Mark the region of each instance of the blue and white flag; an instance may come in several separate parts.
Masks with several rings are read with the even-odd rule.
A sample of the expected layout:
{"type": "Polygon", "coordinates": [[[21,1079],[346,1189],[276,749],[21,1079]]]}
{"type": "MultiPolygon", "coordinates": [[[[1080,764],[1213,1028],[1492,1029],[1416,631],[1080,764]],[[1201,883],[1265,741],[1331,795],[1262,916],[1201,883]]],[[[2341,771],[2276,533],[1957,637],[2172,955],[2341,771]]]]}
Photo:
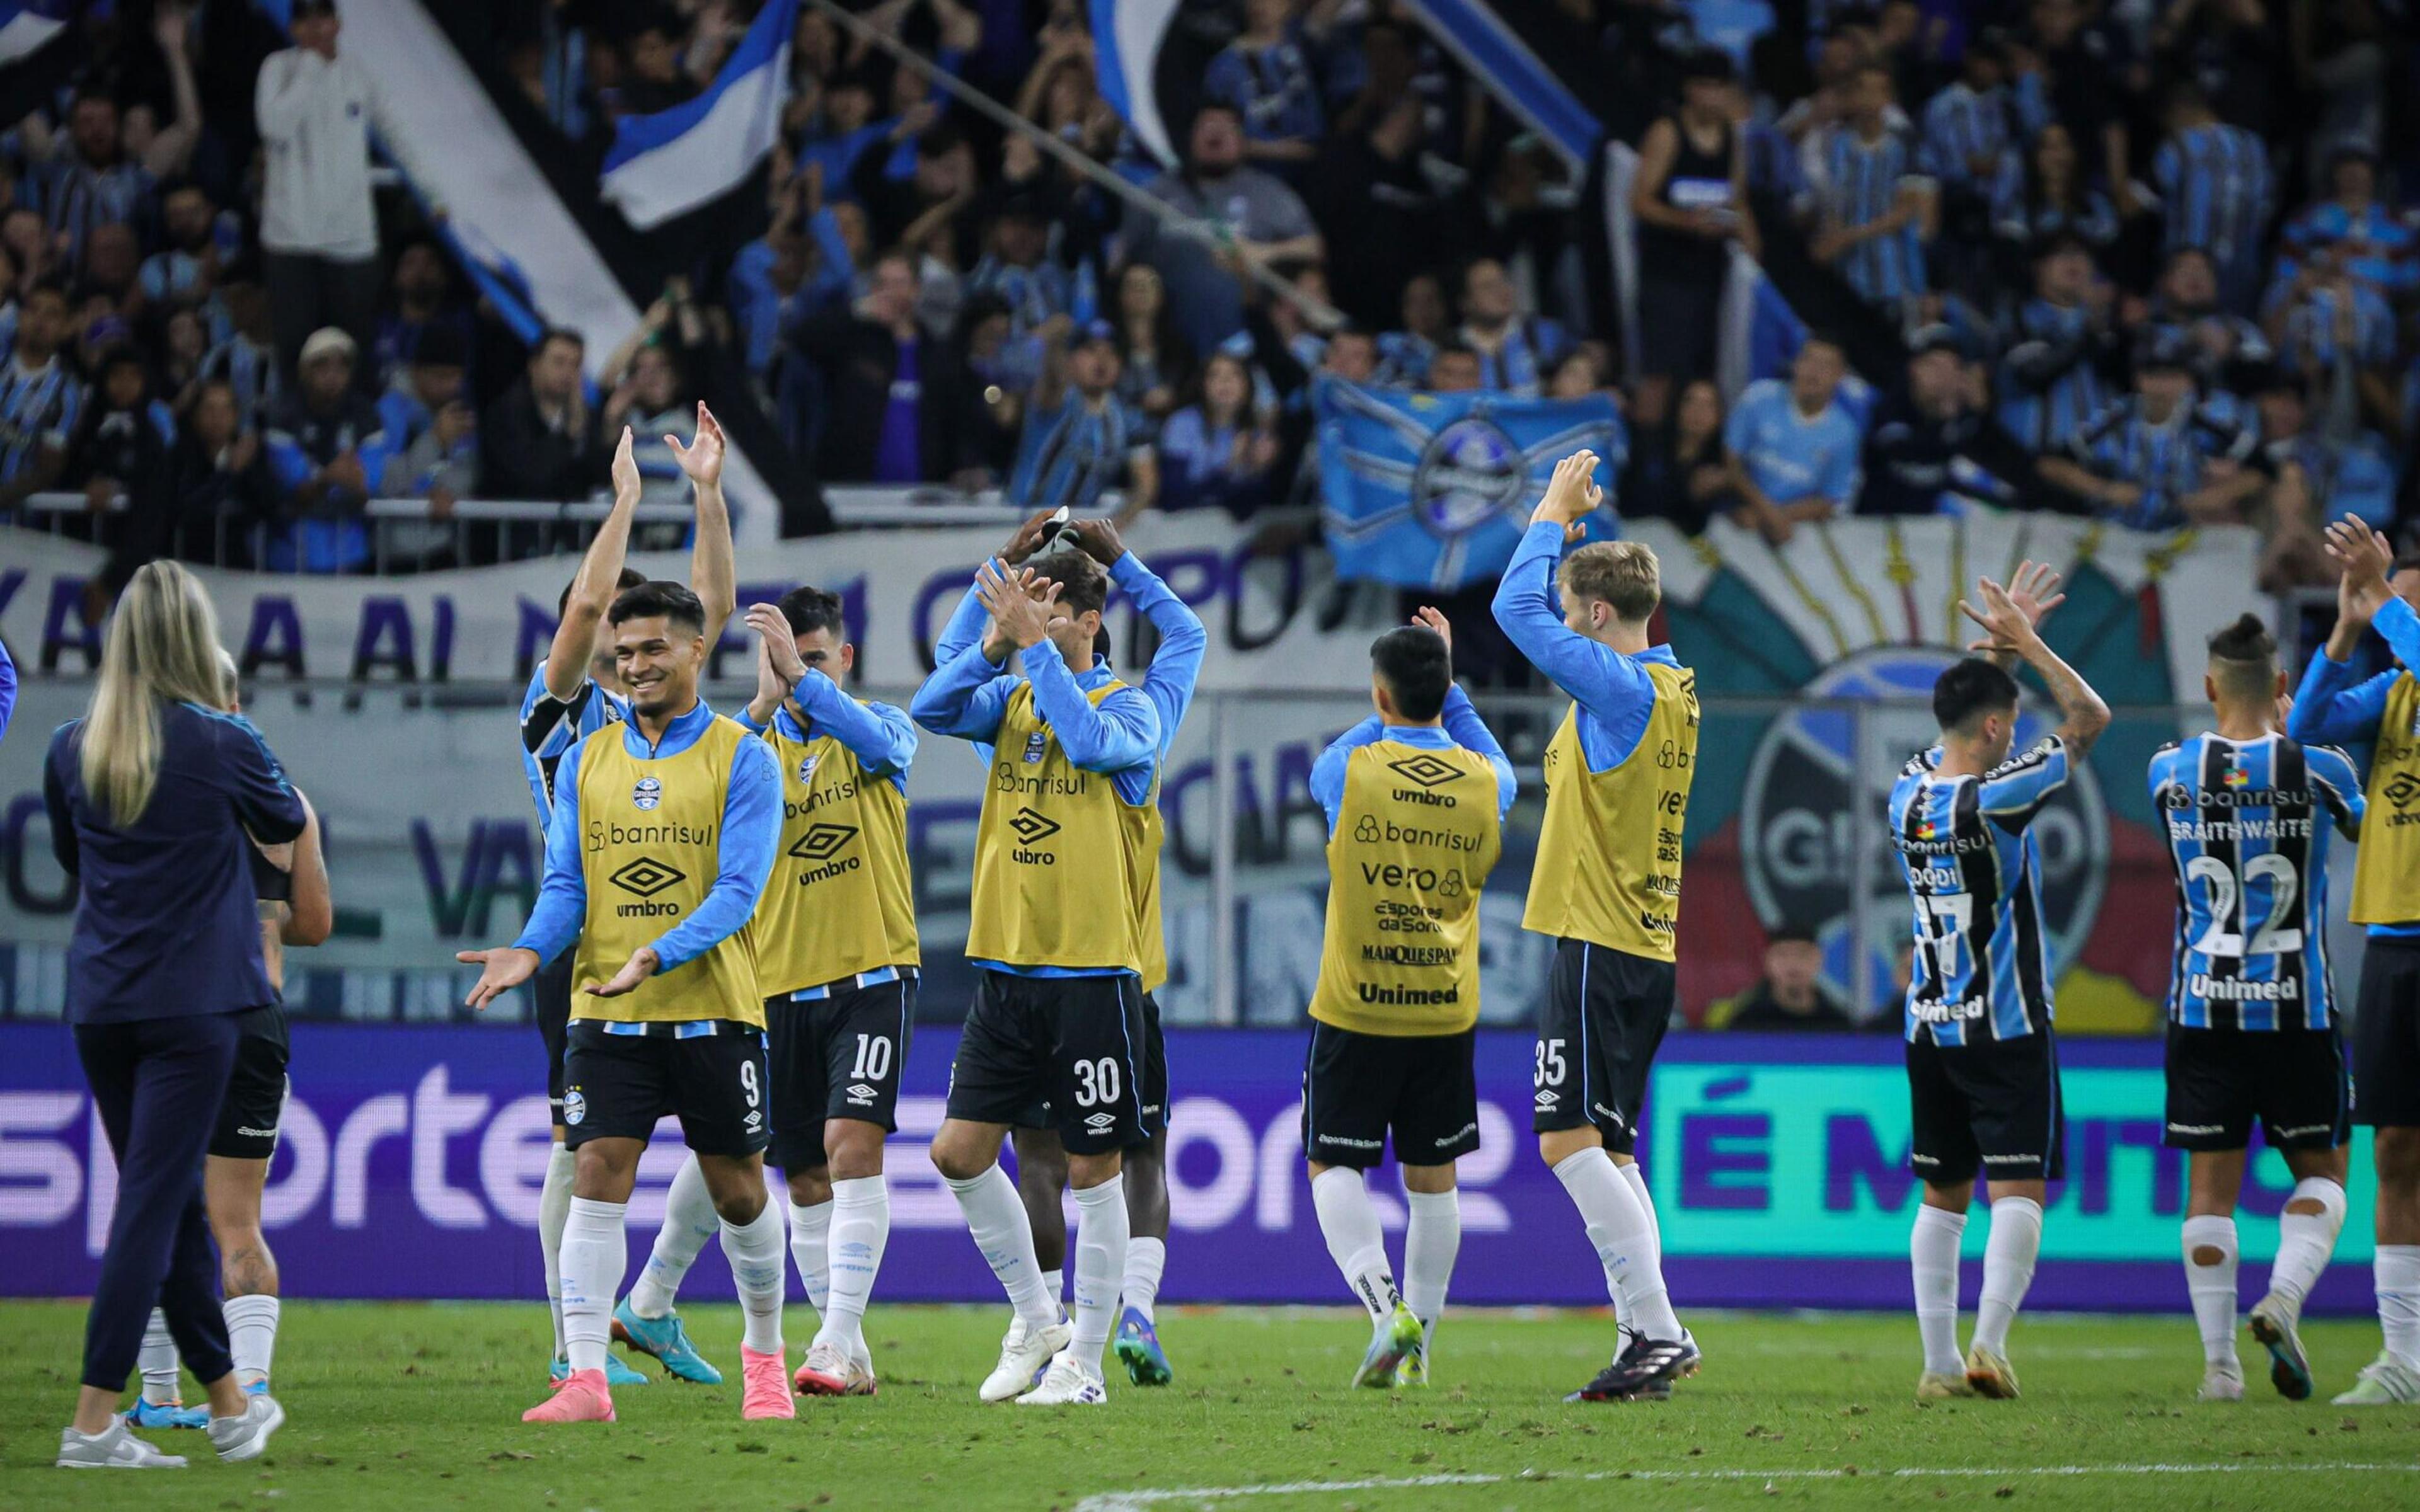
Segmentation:
{"type": "Polygon", "coordinates": [[[1139,146],[1164,165],[1172,167],[1180,161],[1160,105],[1156,76],[1161,48],[1182,0],[1090,0],[1089,10],[1097,63],[1097,89],[1127,125],[1139,146]]]}
{"type": "Polygon", "coordinates": [[[1576,179],[1584,176],[1590,155],[1605,133],[1601,123],[1485,0],[1405,0],[1405,6],[1437,42],[1497,101],[1562,158],[1576,179]]]}
{"type": "Polygon", "coordinates": [[[75,0],[0,0],[0,119],[12,124],[57,97],[70,77],[83,51],[78,31],[67,23],[77,8],[75,0]]]}
{"type": "MultiPolygon", "coordinates": [[[[1314,390],[1326,533],[1341,579],[1450,591],[1501,575],[1558,461],[1582,447],[1595,450],[1602,461],[1596,479],[1611,501],[1614,481],[1627,457],[1623,427],[1610,398],[1600,394],[1575,400],[1524,399],[1495,392],[1438,393],[1371,388],[1326,377],[1314,390]]],[[[1591,534],[1611,534],[1610,508],[1591,524],[1591,534]]]]}
{"type": "Polygon", "coordinates": [[[603,163],[601,197],[616,205],[632,226],[643,231],[704,206],[741,186],[777,142],[788,87],[789,61],[799,0],[768,0],[708,87],[699,96],[660,113],[622,117],[603,163]]]}

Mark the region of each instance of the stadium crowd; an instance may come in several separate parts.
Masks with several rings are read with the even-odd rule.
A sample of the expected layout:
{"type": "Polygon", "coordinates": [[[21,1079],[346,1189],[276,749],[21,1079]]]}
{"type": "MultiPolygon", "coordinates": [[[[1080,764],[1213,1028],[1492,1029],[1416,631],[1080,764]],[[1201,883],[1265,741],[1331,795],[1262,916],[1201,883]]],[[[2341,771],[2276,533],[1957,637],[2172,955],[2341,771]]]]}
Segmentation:
{"type": "MultiPolygon", "coordinates": [[[[2420,227],[2397,193],[2397,85],[2413,76],[2412,15],[2388,0],[1557,1],[1543,20],[1592,46],[1625,95],[1658,103],[1609,126],[1636,138],[1637,332],[1622,339],[1602,241],[1604,185],[1585,183],[1388,0],[1206,0],[1182,8],[1166,49],[1193,86],[1173,170],[1151,162],[1102,95],[1084,7],[1072,0],[881,0],[861,19],[1221,239],[1184,237],[811,8],[799,15],[783,140],[741,230],[707,237],[628,343],[598,362],[559,332],[524,346],[474,295],[444,247],[442,210],[373,180],[370,138],[411,178],[413,144],[380,125],[379,92],[326,4],[298,4],[291,39],[240,0],[133,2],[96,18],[79,73],[0,139],[0,518],[39,492],[82,491],[118,582],[143,559],[171,553],[323,572],[368,570],[367,499],[425,498],[433,521],[387,525],[388,569],[456,561],[448,513],[462,497],[572,501],[601,487],[612,438],[636,425],[649,478],[679,490],[657,433],[698,396],[701,363],[736,363],[787,446],[824,482],[999,487],[1015,502],[1224,510],[1239,520],[1315,500],[1314,380],[1618,399],[1628,429],[1617,506],[1696,530],[1724,515],[1778,542],[1810,519],[1983,506],[2076,512],[2140,527],[2244,520],[2265,531],[2269,586],[2326,579],[2317,522],[2348,511],[2393,532],[2413,509],[2410,436],[2420,420],[2420,227]],[[1732,260],[1786,247],[1811,273],[1792,297],[1816,328],[1781,377],[1727,397],[1716,382],[1715,316],[1732,260]],[[1315,319],[1249,275],[1274,271],[1344,321],[1315,319]]],[[[675,106],[711,82],[754,9],[738,0],[518,0],[486,8],[504,69],[576,161],[599,160],[618,117],[675,106]]],[[[501,532],[476,555],[556,548],[549,530],[501,532]]]]}

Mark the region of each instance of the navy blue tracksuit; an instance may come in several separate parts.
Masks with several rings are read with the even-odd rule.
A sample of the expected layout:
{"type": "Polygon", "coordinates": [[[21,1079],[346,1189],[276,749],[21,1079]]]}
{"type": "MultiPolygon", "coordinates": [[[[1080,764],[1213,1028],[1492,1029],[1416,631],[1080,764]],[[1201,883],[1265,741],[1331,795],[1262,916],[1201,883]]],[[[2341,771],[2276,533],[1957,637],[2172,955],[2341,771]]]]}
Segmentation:
{"type": "Polygon", "coordinates": [[[134,1367],[150,1307],[162,1306],[187,1366],[206,1384],[232,1369],[201,1185],[202,1159],[226,1089],[244,1012],[270,1011],[276,1000],[262,958],[247,834],[272,845],[297,839],[306,823],[303,806],[258,733],[242,718],[189,703],[161,704],[158,780],[144,812],[123,828],[84,788],[80,766],[81,720],[56,731],[44,762],[44,795],[55,856],[79,884],[79,903],[68,956],[67,1015],[119,1170],[116,1203],[88,1319],[83,1383],[121,1392],[134,1367]]]}

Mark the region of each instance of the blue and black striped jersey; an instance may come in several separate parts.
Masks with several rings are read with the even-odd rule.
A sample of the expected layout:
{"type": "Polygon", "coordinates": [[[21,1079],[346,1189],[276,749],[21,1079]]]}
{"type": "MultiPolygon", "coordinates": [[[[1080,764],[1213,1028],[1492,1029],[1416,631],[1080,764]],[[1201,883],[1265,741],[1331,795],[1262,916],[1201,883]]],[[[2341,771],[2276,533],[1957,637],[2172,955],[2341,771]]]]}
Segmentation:
{"type": "Polygon", "coordinates": [[[1914,903],[1914,952],[1906,1009],[1906,1039],[1948,1046],[2019,1038],[2049,1028],[2053,1008],[2037,842],[2028,826],[2043,806],[2070,779],[2069,754],[2062,739],[2055,733],[1980,777],[1937,775],[1938,747],[1909,761],[1888,798],[1892,837],[1914,903]]]}
{"type": "Polygon", "coordinates": [[[2171,1020],[2188,1028],[2324,1029],[2334,1024],[2335,1003],[2326,948],[2328,853],[2331,826],[2355,839],[2366,807],[2359,775],[2345,752],[2324,746],[2306,747],[2278,734],[2239,743],[2208,732],[2162,748],[2149,764],[2149,792],[2166,831],[2180,900],[2168,1009],[2171,1020]]]}
{"type": "Polygon", "coordinates": [[[623,697],[601,688],[594,680],[585,680],[569,701],[555,700],[547,689],[543,664],[534,671],[520,711],[523,764],[543,833],[553,814],[553,779],[564,756],[575,743],[609,724],[628,721],[629,706],[623,697]]]}

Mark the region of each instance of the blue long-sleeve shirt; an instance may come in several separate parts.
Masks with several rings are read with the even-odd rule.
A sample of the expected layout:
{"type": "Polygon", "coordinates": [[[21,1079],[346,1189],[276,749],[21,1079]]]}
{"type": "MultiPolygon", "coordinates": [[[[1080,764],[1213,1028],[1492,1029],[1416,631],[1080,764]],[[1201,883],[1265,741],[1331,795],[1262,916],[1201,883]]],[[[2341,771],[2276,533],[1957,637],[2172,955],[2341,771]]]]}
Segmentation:
{"type": "MultiPolygon", "coordinates": [[[[773,865],[783,821],[783,785],[770,748],[758,740],[738,743],[725,795],[715,881],[698,908],[650,945],[659,956],[659,976],[697,959],[749,922],[773,865]]],[[[555,772],[553,815],[547,827],[546,867],[537,903],[514,947],[535,950],[543,961],[551,961],[578,937],[585,919],[586,896],[579,810],[579,768],[591,739],[620,739],[628,755],[648,761],[679,754],[696,744],[715,717],[702,699],[690,711],[673,719],[661,739],[651,746],[634,722],[606,727],[572,745],[555,772]]]]}
{"type": "MultiPolygon", "coordinates": [[[[913,723],[903,710],[880,702],[861,702],[845,692],[823,671],[809,668],[795,687],[788,702],[775,709],[771,724],[783,737],[799,744],[829,733],[848,749],[867,775],[889,779],[903,795],[919,740],[913,723]],[[803,725],[793,712],[792,704],[807,715],[803,725]]],[[[767,726],[756,724],[744,706],[735,717],[752,732],[761,733],[767,726]]]]}
{"type": "MultiPolygon", "coordinates": [[[[2372,619],[2372,627],[2381,635],[2402,667],[2381,671],[2355,684],[2350,664],[2334,660],[2323,644],[2314,656],[2297,692],[2287,728],[2288,736],[2305,745],[2361,745],[2375,741],[2391,687],[2410,668],[2420,668],[2420,614],[2400,597],[2391,597],[2372,619]]],[[[2373,924],[2367,932],[2373,936],[2420,937],[2420,922],[2373,924]]]]}
{"type": "Polygon", "coordinates": [[[1348,760],[1353,750],[1382,739],[1434,749],[1463,748],[1486,757],[1497,775],[1500,821],[1512,806],[1517,793],[1517,780],[1512,764],[1458,684],[1450,689],[1442,713],[1442,726],[1388,726],[1374,714],[1341,735],[1320,754],[1310,776],[1310,791],[1326,816],[1331,837],[1334,833],[1345,790],[1348,760]]]}
{"type": "Polygon", "coordinates": [[[1494,616],[1512,642],[1579,706],[1579,741],[1590,773],[1603,773],[1628,759],[1645,733],[1658,694],[1647,664],[1680,665],[1668,646],[1658,645],[1636,654],[1623,654],[1569,629],[1558,609],[1556,578],[1563,545],[1561,527],[1545,522],[1529,525],[1507,567],[1493,602],[1494,616]]]}
{"type": "Polygon", "coordinates": [[[59,727],[46,753],[42,785],[54,856],[77,884],[77,903],[65,975],[67,1017],[72,1025],[121,1023],[239,1011],[278,1001],[264,966],[252,868],[253,839],[271,845],[294,841],[305,827],[305,807],[256,730],[243,718],[186,702],[158,706],[159,745],[153,795],[132,824],[122,826],[85,788],[81,762],[82,719],[59,727]]]}

